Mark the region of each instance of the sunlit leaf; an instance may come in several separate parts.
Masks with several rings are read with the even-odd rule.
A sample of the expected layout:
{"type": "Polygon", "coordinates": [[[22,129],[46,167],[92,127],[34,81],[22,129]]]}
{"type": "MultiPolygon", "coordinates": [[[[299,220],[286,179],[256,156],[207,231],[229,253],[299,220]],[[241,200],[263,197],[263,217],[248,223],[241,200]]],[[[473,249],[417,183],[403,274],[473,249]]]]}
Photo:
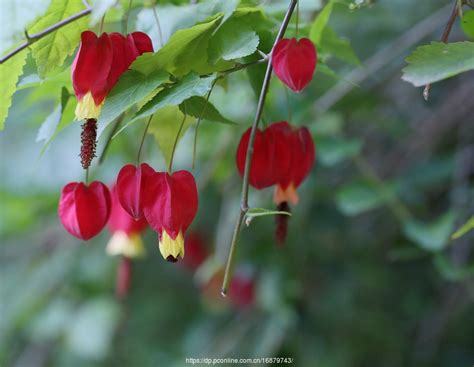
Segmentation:
{"type": "Polygon", "coordinates": [[[474,217],[473,215],[470,219],[459,228],[451,235],[451,239],[456,239],[460,238],[465,235],[469,232],[474,229],[474,217]]]}

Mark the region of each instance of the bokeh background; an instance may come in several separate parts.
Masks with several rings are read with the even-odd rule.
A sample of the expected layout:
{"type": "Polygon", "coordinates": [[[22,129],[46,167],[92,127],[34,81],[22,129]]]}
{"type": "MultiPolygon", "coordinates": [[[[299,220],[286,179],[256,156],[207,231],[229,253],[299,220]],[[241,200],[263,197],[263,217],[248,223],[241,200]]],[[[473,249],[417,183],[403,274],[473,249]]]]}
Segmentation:
{"type": "MultiPolygon", "coordinates": [[[[309,126],[317,148],[317,165],[300,189],[301,203],[293,209],[286,246],[275,245],[273,217],[256,218],[242,233],[239,245],[236,276],[244,283],[229,300],[219,297],[219,268],[225,262],[234,222],[238,213],[241,181],[234,162],[238,138],[251,123],[257,102],[246,72],[234,73],[214,90],[211,101],[226,116],[240,124],[236,127],[204,121],[199,129],[195,174],[200,194],[199,213],[189,232],[199,236],[209,255],[197,270],[164,261],[158,251],[156,234],[149,230],[144,234],[147,256],[133,261],[132,286],[125,301],[115,298],[115,279],[119,259],[104,252],[111,234],[106,230],[86,244],[70,237],[57,220],[57,204],[61,188],[68,182],[84,179],[79,160],[80,123],[71,124],[41,153],[45,141],[37,141],[39,127],[51,115],[62,86],[56,82],[34,84],[36,68],[30,57],[0,140],[0,218],[1,240],[0,263],[0,366],[182,366],[189,357],[229,358],[292,357],[296,366],[471,366],[474,362],[474,241],[472,232],[452,241],[449,236],[474,213],[474,74],[470,72],[433,85],[429,102],[423,101],[422,90],[400,80],[405,57],[419,45],[438,40],[451,11],[452,1],[381,0],[357,3],[361,8],[336,7],[329,22],[337,33],[349,39],[362,64],[358,66],[327,59],[335,75],[317,72],[311,85],[302,94],[286,94],[283,85],[274,77],[264,112],[264,122],[290,119],[293,124],[309,126]]],[[[94,165],[91,175],[111,184],[121,166],[134,160],[144,124],[136,124],[113,140],[104,164],[94,165]]],[[[186,15],[178,1],[159,1],[158,8],[165,37],[186,15]]],[[[156,41],[157,33],[150,10],[136,0],[128,28],[148,31],[156,41]]],[[[191,169],[194,133],[193,125],[178,145],[174,168],[191,169]]],[[[143,158],[157,169],[165,170],[165,163],[152,136],[147,137],[143,158]]],[[[277,28],[287,1],[261,1],[277,28]]],[[[322,5],[317,1],[301,1],[302,30],[322,5]]],[[[272,191],[251,192],[251,206],[272,208],[272,191]]],[[[452,41],[466,39],[456,22],[451,35],[452,41]]],[[[109,32],[119,25],[112,22],[105,25],[109,32]]]]}

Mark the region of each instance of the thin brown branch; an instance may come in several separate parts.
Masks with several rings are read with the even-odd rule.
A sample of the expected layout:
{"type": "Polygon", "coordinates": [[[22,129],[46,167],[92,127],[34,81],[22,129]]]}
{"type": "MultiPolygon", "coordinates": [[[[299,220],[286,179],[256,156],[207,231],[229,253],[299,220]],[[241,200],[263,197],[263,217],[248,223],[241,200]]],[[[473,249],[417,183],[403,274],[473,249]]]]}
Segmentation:
{"type": "MultiPolygon", "coordinates": [[[[247,150],[242,188],[240,211],[234,230],[231,243],[225,271],[225,273],[221,293],[224,297],[226,295],[232,274],[234,259],[239,235],[242,224],[248,209],[249,178],[250,174],[251,162],[253,154],[255,138],[258,127],[260,121],[269,87],[271,77],[273,69],[271,61],[268,63],[262,86],[255,117],[252,127],[247,150]]],[[[289,6],[279,30],[274,43],[274,46],[282,39],[287,28],[291,17],[296,6],[298,0],[291,0],[289,6]]]]}
{"type": "Polygon", "coordinates": [[[59,29],[81,18],[90,14],[93,8],[88,4],[86,0],[82,0],[83,4],[85,5],[86,9],[59,22],[47,28],[42,31],[35,34],[29,34],[25,30],[25,36],[27,41],[22,44],[7,54],[7,55],[0,59],[0,64],[2,64],[12,57],[42,38],[59,29]]]}

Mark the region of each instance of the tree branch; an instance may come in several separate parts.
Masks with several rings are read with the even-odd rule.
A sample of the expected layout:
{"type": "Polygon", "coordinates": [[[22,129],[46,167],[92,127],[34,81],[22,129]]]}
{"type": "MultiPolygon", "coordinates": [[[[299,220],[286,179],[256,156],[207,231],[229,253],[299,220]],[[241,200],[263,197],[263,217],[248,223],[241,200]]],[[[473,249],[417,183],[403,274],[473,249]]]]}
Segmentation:
{"type": "MultiPolygon", "coordinates": [[[[256,115],[253,123],[248,145],[245,164],[241,198],[240,211],[234,230],[226,266],[224,278],[221,293],[224,297],[226,295],[232,273],[236,248],[241,227],[246,213],[247,213],[248,209],[249,178],[255,138],[256,134],[268,91],[273,68],[271,62],[268,62],[257,107],[256,115]]],[[[274,46],[282,39],[289,23],[292,14],[298,1],[296,0],[291,0],[290,4],[284,18],[277,35],[274,44],[274,46]]]]}
{"type": "Polygon", "coordinates": [[[10,52],[4,57],[0,59],[0,64],[2,64],[12,57],[42,38],[59,29],[87,15],[91,13],[92,7],[88,4],[86,0],[82,0],[83,4],[85,5],[86,9],[51,26],[38,33],[31,35],[25,31],[25,36],[28,40],[10,52]]]}

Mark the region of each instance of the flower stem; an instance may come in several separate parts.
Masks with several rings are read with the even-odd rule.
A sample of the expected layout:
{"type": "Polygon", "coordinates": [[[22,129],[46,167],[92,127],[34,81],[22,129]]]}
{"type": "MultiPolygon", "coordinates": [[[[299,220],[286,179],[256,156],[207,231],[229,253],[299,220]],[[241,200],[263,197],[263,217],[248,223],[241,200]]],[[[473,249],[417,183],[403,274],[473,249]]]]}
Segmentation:
{"type": "MultiPolygon", "coordinates": [[[[270,61],[268,63],[262,86],[255,117],[252,127],[247,150],[242,187],[240,210],[239,216],[235,226],[229,251],[221,293],[224,297],[227,293],[232,273],[239,234],[243,221],[248,210],[249,178],[254,145],[256,134],[268,91],[272,72],[272,65],[270,61]]],[[[298,1],[296,0],[291,0],[290,4],[284,18],[275,40],[274,46],[282,39],[287,28],[292,14],[298,1]]]]}
{"type": "Polygon", "coordinates": [[[137,155],[136,164],[138,168],[138,166],[140,162],[140,158],[142,150],[147,133],[153,117],[153,115],[152,114],[148,120],[148,121],[143,134],[139,148],[137,155]]]}
{"type": "MultiPolygon", "coordinates": [[[[171,175],[173,162],[175,152],[179,138],[183,128],[185,121],[187,117],[186,110],[186,108],[183,109],[185,109],[183,118],[177,133],[176,138],[174,142],[172,150],[169,164],[168,169],[168,171],[171,175]]],[[[184,105],[185,107],[185,102],[184,105]]]]}
{"type": "Polygon", "coordinates": [[[152,6],[152,9],[156,24],[157,24],[158,34],[159,32],[160,47],[163,47],[163,37],[160,23],[157,12],[156,11],[156,7],[154,6],[152,6]]]}

